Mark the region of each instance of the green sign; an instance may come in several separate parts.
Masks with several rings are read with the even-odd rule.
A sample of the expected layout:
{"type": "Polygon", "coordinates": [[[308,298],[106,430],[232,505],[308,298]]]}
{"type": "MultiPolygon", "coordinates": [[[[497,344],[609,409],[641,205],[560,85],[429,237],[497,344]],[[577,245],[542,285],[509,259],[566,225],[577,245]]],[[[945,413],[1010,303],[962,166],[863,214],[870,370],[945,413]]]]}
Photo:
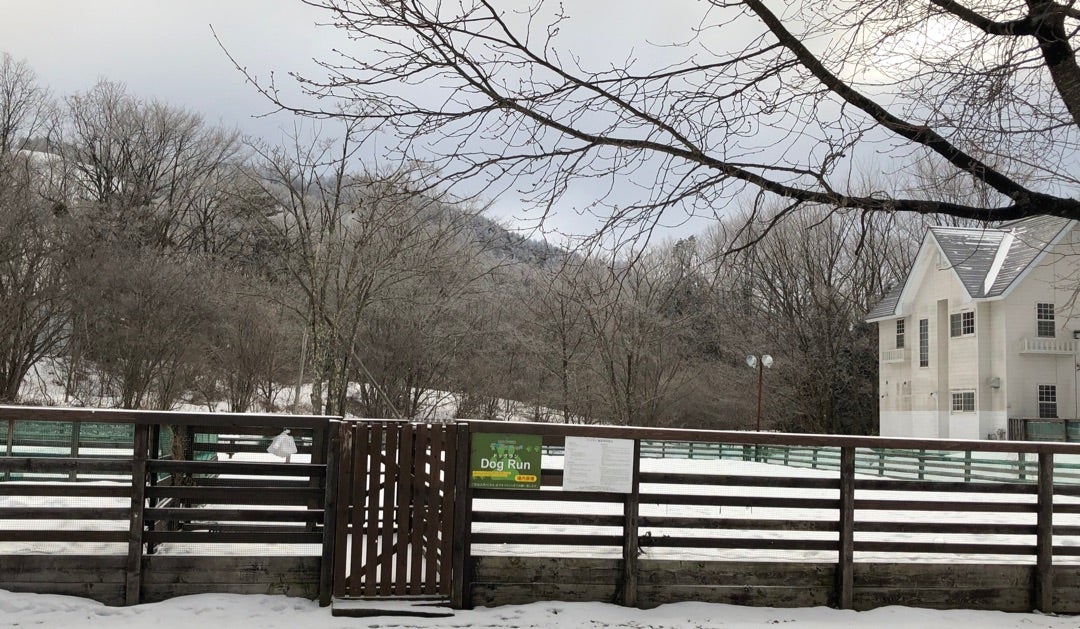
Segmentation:
{"type": "Polygon", "coordinates": [[[472,436],[470,475],[470,486],[476,488],[536,489],[540,488],[542,441],[541,436],[482,433],[477,433],[472,436]]]}

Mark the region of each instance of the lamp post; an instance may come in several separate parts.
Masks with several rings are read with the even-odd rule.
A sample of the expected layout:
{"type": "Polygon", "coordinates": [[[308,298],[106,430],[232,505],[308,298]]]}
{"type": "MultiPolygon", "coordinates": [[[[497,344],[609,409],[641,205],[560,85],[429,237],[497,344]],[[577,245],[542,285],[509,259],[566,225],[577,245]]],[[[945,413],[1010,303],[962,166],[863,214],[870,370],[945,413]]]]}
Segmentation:
{"type": "Polygon", "coordinates": [[[763,372],[764,368],[771,368],[774,359],[768,354],[763,354],[760,358],[756,355],[748,355],[746,359],[747,365],[751,368],[757,368],[758,372],[758,389],[757,402],[756,425],[756,431],[760,432],[761,428],[761,415],[762,401],[763,379],[763,372]]]}

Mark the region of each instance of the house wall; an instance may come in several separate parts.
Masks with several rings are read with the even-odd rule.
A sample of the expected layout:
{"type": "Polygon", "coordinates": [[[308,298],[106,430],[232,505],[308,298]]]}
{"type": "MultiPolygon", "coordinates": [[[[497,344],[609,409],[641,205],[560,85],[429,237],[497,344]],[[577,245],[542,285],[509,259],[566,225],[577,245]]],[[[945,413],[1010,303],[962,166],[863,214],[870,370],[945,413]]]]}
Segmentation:
{"type": "Polygon", "coordinates": [[[1007,386],[1007,414],[1014,417],[1038,417],[1038,384],[1052,384],[1057,385],[1058,417],[1077,417],[1077,363],[1075,355],[1062,355],[1019,353],[1023,339],[1037,339],[1035,303],[1042,302],[1054,303],[1057,310],[1055,314],[1056,338],[1062,340],[1072,340],[1074,330],[1080,330],[1080,306],[1074,303],[1080,276],[1080,245],[1074,243],[1080,236],[1080,230],[1074,229],[1073,233],[1044,258],[1043,263],[1028,274],[1001,303],[1005,313],[1007,332],[1004,341],[1006,349],[1002,380],[1007,386]]]}
{"type": "MultiPolygon", "coordinates": [[[[906,351],[903,362],[880,363],[879,375],[880,431],[881,436],[969,439],[986,439],[1007,429],[1008,417],[1038,417],[1038,384],[1055,384],[1057,391],[1059,417],[1080,417],[1076,355],[1062,355],[1019,353],[1024,338],[1036,339],[1036,302],[1055,303],[1058,340],[1072,340],[1074,330],[1080,330],[1080,307],[1077,290],[1080,283],[1080,228],[1076,228],[1036,267],[1020,278],[1005,298],[975,302],[969,298],[957,276],[942,264],[934,241],[925,245],[909,277],[900,308],[906,327],[906,351]],[[957,337],[949,336],[949,315],[969,310],[975,311],[975,334],[957,337]],[[952,412],[951,393],[959,391],[975,391],[975,412],[952,412]],[[919,367],[919,319],[929,320],[929,367],[919,367]]],[[[879,321],[879,352],[895,349],[895,318],[879,321]]]]}

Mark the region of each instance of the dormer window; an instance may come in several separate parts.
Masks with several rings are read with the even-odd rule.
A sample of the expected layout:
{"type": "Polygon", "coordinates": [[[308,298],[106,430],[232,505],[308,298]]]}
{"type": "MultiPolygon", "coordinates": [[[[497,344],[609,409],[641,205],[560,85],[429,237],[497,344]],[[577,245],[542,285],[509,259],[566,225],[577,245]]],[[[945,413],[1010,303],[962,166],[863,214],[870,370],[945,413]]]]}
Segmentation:
{"type": "Polygon", "coordinates": [[[1036,303],[1036,311],[1037,336],[1043,338],[1053,338],[1056,336],[1055,315],[1054,303],[1036,303]]]}
{"type": "Polygon", "coordinates": [[[951,314],[950,317],[950,337],[957,337],[971,335],[975,335],[975,312],[970,310],[951,314]]]}
{"type": "Polygon", "coordinates": [[[898,319],[896,322],[896,326],[895,345],[896,349],[903,349],[905,346],[905,319],[898,319]]]}

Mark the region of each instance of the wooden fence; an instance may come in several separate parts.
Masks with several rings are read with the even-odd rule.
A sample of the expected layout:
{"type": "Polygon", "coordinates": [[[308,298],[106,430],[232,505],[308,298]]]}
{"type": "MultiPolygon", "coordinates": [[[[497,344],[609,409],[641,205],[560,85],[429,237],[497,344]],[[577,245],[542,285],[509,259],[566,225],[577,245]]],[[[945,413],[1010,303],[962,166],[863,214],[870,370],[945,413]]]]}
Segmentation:
{"type": "Polygon", "coordinates": [[[0,519],[0,589],[85,595],[111,604],[127,604],[201,592],[282,593],[330,600],[331,594],[380,598],[424,593],[449,598],[458,607],[551,600],[606,601],[645,607],[683,599],[774,606],[826,605],[858,609],[894,604],[1017,611],[1080,612],[1080,487],[1057,462],[1080,454],[1080,444],[952,441],[675,430],[473,421],[434,425],[291,416],[163,413],[0,407],[0,422],[80,422],[130,426],[130,442],[29,456],[13,444],[11,456],[1,456],[0,519]],[[546,456],[538,489],[476,489],[469,485],[471,440],[479,433],[538,435],[548,449],[563,447],[568,436],[625,440],[633,446],[628,492],[564,490],[564,457],[546,456]],[[252,461],[283,428],[291,428],[303,454],[291,463],[252,461]],[[684,460],[651,457],[646,447],[690,444],[699,456],[684,460]],[[989,460],[1023,458],[1023,474],[991,475],[989,460]],[[42,545],[64,548],[62,554],[40,554],[42,545]],[[802,458],[808,469],[790,467],[802,458]]]}
{"type": "Polygon", "coordinates": [[[0,407],[0,421],[14,428],[19,421],[72,426],[106,424],[124,429],[107,431],[111,438],[96,442],[93,454],[84,453],[85,444],[71,445],[70,450],[57,452],[57,443],[38,445],[33,457],[9,446],[10,456],[0,456],[0,478],[12,479],[0,484],[0,589],[82,595],[110,604],[133,604],[201,592],[280,593],[329,600],[330,571],[326,556],[333,552],[332,527],[327,529],[327,452],[336,453],[336,419],[326,417],[179,413],[0,407]],[[270,438],[288,427],[297,437],[305,463],[245,461],[245,453],[264,452],[270,438]],[[116,435],[131,435],[126,442],[116,435]]]}
{"type": "Polygon", "coordinates": [[[1077,444],[978,442],[641,429],[535,424],[468,422],[470,432],[542,435],[546,446],[559,447],[568,435],[632,440],[640,455],[644,441],[725,445],[720,451],[778,451],[788,448],[837,448],[839,471],[800,472],[754,465],[753,456],[705,461],[695,458],[682,467],[637,456],[630,493],[585,493],[562,490],[563,472],[556,464],[543,470],[541,490],[467,489],[467,522],[458,523],[469,549],[464,571],[464,604],[506,604],[548,599],[617,601],[629,605],[649,606],[682,599],[773,606],[830,605],[857,610],[891,604],[1009,610],[1080,611],[1080,566],[1080,486],[1054,482],[1054,457],[1080,454],[1077,444]],[[932,451],[979,458],[1021,453],[1033,466],[1023,480],[889,478],[856,474],[856,459],[876,456],[881,450],[932,451]]]}

